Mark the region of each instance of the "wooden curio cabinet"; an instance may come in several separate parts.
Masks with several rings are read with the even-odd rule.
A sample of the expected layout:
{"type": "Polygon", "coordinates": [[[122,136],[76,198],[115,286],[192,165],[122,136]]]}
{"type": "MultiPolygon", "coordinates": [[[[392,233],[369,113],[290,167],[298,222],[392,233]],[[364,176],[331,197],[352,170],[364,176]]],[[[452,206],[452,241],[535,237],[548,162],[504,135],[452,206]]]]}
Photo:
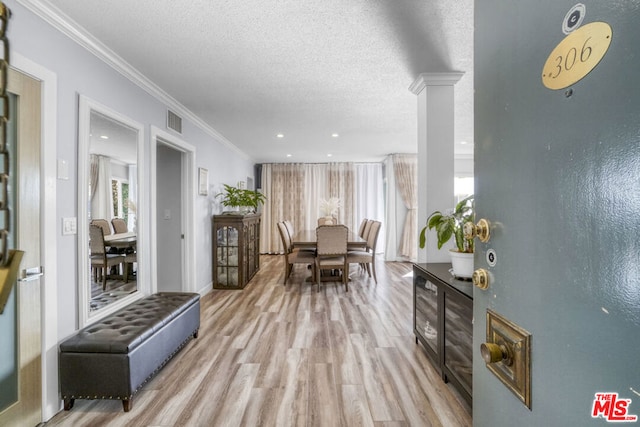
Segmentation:
{"type": "Polygon", "coordinates": [[[212,222],[213,242],[213,288],[218,289],[242,289],[251,279],[259,269],[260,214],[223,214],[213,216],[212,222]]]}

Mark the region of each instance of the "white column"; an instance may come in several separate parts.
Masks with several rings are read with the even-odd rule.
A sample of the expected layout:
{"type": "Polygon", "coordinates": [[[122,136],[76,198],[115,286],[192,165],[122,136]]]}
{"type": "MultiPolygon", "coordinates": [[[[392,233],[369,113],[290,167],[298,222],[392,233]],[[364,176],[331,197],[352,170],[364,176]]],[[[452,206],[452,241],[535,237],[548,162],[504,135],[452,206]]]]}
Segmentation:
{"type": "MultiPolygon", "coordinates": [[[[460,72],[449,72],[445,73],[421,73],[409,88],[418,98],[418,230],[422,230],[428,216],[435,210],[442,211],[453,208],[455,203],[454,190],[454,86],[460,79],[464,73],[460,72]]],[[[445,246],[442,250],[438,250],[435,229],[427,232],[427,243],[425,249],[418,249],[418,262],[450,262],[448,250],[452,246],[445,246]]]]}

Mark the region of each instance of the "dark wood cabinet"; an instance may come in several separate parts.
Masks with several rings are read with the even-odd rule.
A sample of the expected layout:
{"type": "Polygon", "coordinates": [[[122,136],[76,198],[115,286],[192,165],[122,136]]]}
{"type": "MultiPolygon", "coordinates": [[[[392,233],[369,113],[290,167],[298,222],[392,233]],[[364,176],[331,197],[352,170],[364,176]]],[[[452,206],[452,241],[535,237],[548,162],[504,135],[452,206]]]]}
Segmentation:
{"type": "Polygon", "coordinates": [[[259,269],[260,227],[260,214],[225,214],[213,216],[212,222],[213,242],[213,287],[217,289],[242,289],[251,279],[259,269]]]}
{"type": "Polygon", "coordinates": [[[450,273],[451,264],[445,263],[414,264],[413,270],[414,292],[414,332],[416,336],[416,343],[420,342],[445,382],[450,382],[471,405],[472,401],[473,309],[473,286],[471,282],[455,279],[450,273]]]}

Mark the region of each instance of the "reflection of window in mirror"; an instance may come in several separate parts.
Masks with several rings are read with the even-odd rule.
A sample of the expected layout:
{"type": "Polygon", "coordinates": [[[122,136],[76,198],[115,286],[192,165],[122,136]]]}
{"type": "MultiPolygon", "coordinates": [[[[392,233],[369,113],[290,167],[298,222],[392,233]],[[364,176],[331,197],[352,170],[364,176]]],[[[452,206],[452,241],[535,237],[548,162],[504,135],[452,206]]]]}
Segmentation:
{"type": "Polygon", "coordinates": [[[112,179],[112,194],[114,207],[113,214],[114,218],[123,218],[126,222],[128,218],[129,190],[129,185],[126,181],[119,179],[112,179]]]}

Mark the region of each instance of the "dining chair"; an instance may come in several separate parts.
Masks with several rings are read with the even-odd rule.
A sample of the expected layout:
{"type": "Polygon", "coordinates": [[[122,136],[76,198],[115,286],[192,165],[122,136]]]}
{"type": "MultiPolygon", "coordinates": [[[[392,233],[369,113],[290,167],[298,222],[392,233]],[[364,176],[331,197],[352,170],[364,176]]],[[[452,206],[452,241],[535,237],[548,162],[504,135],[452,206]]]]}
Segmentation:
{"type": "Polygon", "coordinates": [[[366,266],[365,267],[370,278],[373,270],[373,277],[376,284],[377,284],[377,280],[375,266],[375,258],[377,241],[381,226],[382,225],[380,221],[373,221],[370,228],[367,239],[367,244],[366,248],[359,250],[350,250],[347,255],[348,264],[355,263],[366,266]]]}
{"type": "Polygon", "coordinates": [[[348,228],[343,225],[323,225],[316,228],[317,245],[315,264],[315,275],[319,290],[323,270],[332,272],[339,270],[342,275],[334,277],[341,279],[345,286],[345,289],[348,293],[348,271],[347,252],[348,228]]]}
{"type": "Polygon", "coordinates": [[[106,290],[106,284],[108,268],[114,266],[124,263],[125,259],[125,256],[121,254],[112,254],[107,252],[104,241],[104,232],[102,227],[98,225],[90,224],[90,237],[89,242],[91,258],[91,266],[94,273],[94,277],[97,282],[98,278],[98,271],[102,272],[102,278],[103,290],[106,290]]]}
{"type": "Polygon", "coordinates": [[[358,236],[365,238],[364,233],[365,228],[367,224],[368,220],[367,218],[364,218],[361,223],[358,230],[358,236]]]}
{"type": "Polygon", "coordinates": [[[359,236],[366,240],[368,239],[369,232],[371,227],[374,222],[375,221],[371,219],[367,219],[367,220],[366,224],[365,224],[361,235],[359,236]]]}
{"type": "Polygon", "coordinates": [[[286,285],[287,280],[291,273],[295,264],[314,264],[315,260],[315,253],[316,252],[302,249],[294,249],[292,243],[292,242],[284,222],[278,222],[277,224],[280,236],[282,241],[285,260],[284,265],[285,265],[284,278],[284,285],[286,285]]]}
{"type": "Polygon", "coordinates": [[[113,218],[111,221],[114,230],[116,234],[120,233],[124,233],[128,232],[128,228],[127,224],[124,219],[120,218],[113,218]]]}
{"type": "MultiPolygon", "coordinates": [[[[288,235],[292,249],[293,249],[293,240],[296,232],[294,227],[291,221],[289,220],[283,220],[284,225],[288,233],[288,235]]],[[[296,248],[296,250],[301,251],[310,251],[314,253],[315,255],[315,248],[296,248]]]]}
{"type": "Polygon", "coordinates": [[[293,225],[291,221],[289,220],[284,220],[282,221],[289,235],[289,237],[292,241],[293,239],[295,234],[295,230],[293,225]]]}

